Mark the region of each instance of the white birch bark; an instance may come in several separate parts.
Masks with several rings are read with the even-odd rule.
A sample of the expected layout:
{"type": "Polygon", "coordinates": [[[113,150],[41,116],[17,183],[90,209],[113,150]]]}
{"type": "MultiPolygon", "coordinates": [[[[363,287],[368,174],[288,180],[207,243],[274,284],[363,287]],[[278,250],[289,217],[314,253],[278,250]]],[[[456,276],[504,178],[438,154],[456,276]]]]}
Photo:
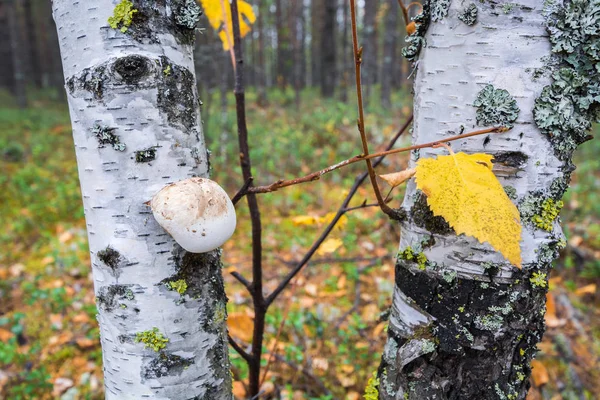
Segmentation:
{"type": "Polygon", "coordinates": [[[111,28],[107,22],[118,2],[107,0],[84,1],[53,0],[53,13],[57,26],[68,96],[89,240],[103,356],[106,399],[231,399],[231,379],[227,352],[225,295],[218,251],[204,254],[185,253],[156,222],[146,202],[165,185],[194,176],[208,176],[208,160],[201,125],[191,45],[196,20],[193,7],[185,1],[136,1],[133,22],[126,32],[111,28]]]}
{"type": "MultiPolygon", "coordinates": [[[[409,219],[402,223],[400,250],[410,247],[424,253],[428,260],[424,269],[415,262],[399,260],[396,269],[396,285],[389,328],[389,336],[380,370],[380,399],[523,399],[527,393],[531,359],[535,353],[535,345],[543,333],[543,315],[545,304],[545,283],[534,285],[533,274],[546,274],[562,238],[562,232],[557,219],[548,232],[524,220],[521,246],[524,270],[519,271],[490,246],[442,227],[438,232],[433,227],[441,221],[424,226],[423,219],[429,210],[412,181],[408,184],[403,206],[409,219]]],[[[477,122],[475,100],[479,92],[488,84],[508,91],[516,100],[520,112],[512,130],[505,133],[474,137],[452,143],[455,152],[487,153],[496,156],[494,172],[502,184],[514,188],[514,200],[523,214],[530,200],[562,196],[570,165],[558,159],[550,142],[536,126],[533,115],[534,103],[544,87],[552,82],[548,61],[551,51],[541,0],[524,0],[508,3],[489,1],[433,0],[432,9],[450,3],[447,16],[429,24],[418,61],[414,85],[414,143],[423,143],[482,128],[477,122]],[[477,23],[469,26],[458,18],[472,2],[478,8],[477,23]]],[[[411,167],[419,157],[433,157],[448,153],[444,148],[413,152],[411,167]]]]}

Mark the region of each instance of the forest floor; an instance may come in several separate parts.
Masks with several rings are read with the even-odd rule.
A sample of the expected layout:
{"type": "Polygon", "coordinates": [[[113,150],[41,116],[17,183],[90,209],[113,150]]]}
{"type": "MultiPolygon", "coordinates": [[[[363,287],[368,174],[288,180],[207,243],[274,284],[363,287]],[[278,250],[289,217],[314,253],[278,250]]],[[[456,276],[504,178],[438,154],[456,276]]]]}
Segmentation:
{"type": "MultiPolygon", "coordinates": [[[[5,98],[0,103],[0,399],[103,399],[101,356],[86,234],[67,107],[40,98],[25,110],[13,109],[5,98]]],[[[268,313],[263,366],[271,353],[273,358],[263,387],[265,398],[302,399],[360,399],[368,378],[376,370],[387,333],[379,314],[390,307],[399,229],[374,207],[355,210],[347,215],[296,280],[283,292],[268,313]]],[[[577,153],[577,168],[561,216],[569,243],[551,276],[548,298],[547,331],[534,364],[530,399],[600,399],[600,242],[600,139],[585,143],[577,153]]],[[[309,173],[360,152],[355,105],[320,99],[316,92],[305,91],[297,108],[292,92],[272,91],[268,108],[257,108],[253,92],[248,95],[248,122],[256,184],[264,184],[309,173]]],[[[265,285],[267,292],[272,290],[310,246],[343,199],[363,165],[356,164],[310,183],[259,196],[263,219],[265,285]]],[[[223,257],[231,334],[241,343],[248,343],[252,313],[247,292],[230,274],[233,270],[250,276],[250,224],[244,201],[238,207],[238,227],[234,237],[225,244],[223,257]]],[[[203,112],[206,139],[212,151],[212,177],[233,194],[242,183],[238,165],[234,107],[230,97],[228,112],[221,113],[217,94],[205,96],[203,112]]],[[[393,111],[385,112],[374,102],[367,110],[366,125],[373,149],[381,149],[409,115],[410,97],[395,95],[393,111]]],[[[244,398],[245,363],[231,350],[236,396],[244,398]]],[[[405,168],[407,155],[390,157],[378,171],[383,174],[405,168]]],[[[351,206],[374,200],[367,183],[360,188],[351,206]]],[[[403,190],[394,191],[392,206],[400,204],[403,190]]]]}

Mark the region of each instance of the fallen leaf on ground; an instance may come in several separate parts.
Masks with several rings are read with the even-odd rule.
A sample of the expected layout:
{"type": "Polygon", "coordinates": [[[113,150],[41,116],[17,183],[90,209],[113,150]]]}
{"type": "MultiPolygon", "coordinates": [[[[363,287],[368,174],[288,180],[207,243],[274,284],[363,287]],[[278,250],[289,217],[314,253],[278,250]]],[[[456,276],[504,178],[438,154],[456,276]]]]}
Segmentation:
{"type": "Polygon", "coordinates": [[[227,321],[228,329],[232,336],[243,341],[248,342],[252,341],[253,323],[253,319],[245,313],[232,313],[228,315],[227,321]]]}
{"type": "Polygon", "coordinates": [[[597,285],[593,283],[592,283],[576,289],[575,294],[578,295],[589,294],[593,294],[595,293],[597,289],[597,285]]]}
{"type": "Polygon", "coordinates": [[[546,368],[542,362],[538,360],[532,360],[531,362],[532,372],[532,376],[535,386],[539,387],[545,384],[549,381],[549,377],[548,372],[546,368]]]}
{"type": "Polygon", "coordinates": [[[330,254],[334,252],[339,248],[341,247],[343,243],[341,239],[335,238],[331,238],[326,240],[321,244],[321,245],[317,251],[317,254],[320,255],[330,254]]]}
{"type": "Polygon", "coordinates": [[[14,335],[11,331],[1,328],[0,329],[0,342],[6,343],[9,339],[13,337],[14,335]]]}
{"type": "Polygon", "coordinates": [[[309,225],[313,225],[317,223],[318,221],[318,217],[306,215],[300,215],[302,216],[297,216],[292,218],[292,223],[296,226],[309,225]]]}

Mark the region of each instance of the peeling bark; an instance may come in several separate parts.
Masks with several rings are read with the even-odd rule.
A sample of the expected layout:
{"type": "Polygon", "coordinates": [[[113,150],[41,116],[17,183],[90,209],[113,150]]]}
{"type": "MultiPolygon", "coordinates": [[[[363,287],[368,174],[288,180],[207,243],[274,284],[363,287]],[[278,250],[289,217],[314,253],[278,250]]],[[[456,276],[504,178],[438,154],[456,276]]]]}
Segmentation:
{"type": "Polygon", "coordinates": [[[156,223],[146,202],[165,185],[194,176],[207,176],[209,165],[201,125],[191,45],[194,32],[194,9],[187,9],[187,1],[136,1],[133,6],[138,10],[126,32],[111,28],[107,22],[117,4],[113,1],[101,0],[92,2],[53,0],[53,13],[57,27],[65,76],[89,240],[103,354],[106,399],[144,398],[153,399],[232,399],[226,332],[226,300],[218,251],[202,254],[187,253],[156,223]]]}
{"type": "MultiPolygon", "coordinates": [[[[572,169],[569,161],[558,159],[550,142],[535,124],[533,114],[535,100],[552,80],[550,74],[537,72],[546,69],[551,50],[541,0],[523,0],[508,7],[496,2],[477,2],[477,20],[467,25],[461,17],[469,3],[460,1],[433,0],[430,5],[432,10],[437,10],[435,21],[426,16],[425,24],[430,21],[417,65],[414,87],[414,143],[423,143],[480,128],[475,100],[486,84],[505,90],[515,99],[520,112],[512,130],[503,134],[454,142],[454,150],[469,153],[484,152],[495,156],[494,172],[522,213],[523,225],[522,242],[523,270],[513,267],[495,250],[471,237],[457,236],[445,222],[432,214],[422,193],[410,181],[402,207],[410,216],[402,225],[400,248],[423,253],[419,261],[398,259],[396,267],[396,285],[387,342],[379,371],[380,399],[525,399],[529,386],[530,364],[544,331],[546,280],[551,264],[564,240],[558,220],[549,221],[549,229],[543,229],[531,221],[531,208],[536,214],[546,198],[560,200],[572,169]]],[[[441,149],[423,149],[412,154],[411,163],[413,168],[419,157],[434,157],[445,152],[441,149]]]]}

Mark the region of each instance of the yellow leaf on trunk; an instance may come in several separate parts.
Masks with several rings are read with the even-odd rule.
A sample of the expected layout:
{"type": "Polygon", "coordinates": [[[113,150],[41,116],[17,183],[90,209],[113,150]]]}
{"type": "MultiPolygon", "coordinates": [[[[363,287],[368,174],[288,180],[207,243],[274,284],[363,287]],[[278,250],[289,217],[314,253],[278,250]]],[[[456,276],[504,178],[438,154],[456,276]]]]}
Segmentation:
{"type": "MultiPolygon", "coordinates": [[[[200,0],[204,13],[208,19],[210,24],[218,33],[220,38],[223,43],[223,48],[226,52],[233,46],[232,23],[230,4],[228,0],[200,0]]],[[[240,36],[243,37],[252,30],[249,24],[253,24],[257,20],[251,5],[244,1],[238,1],[238,9],[240,29],[240,36]]]]}
{"type": "Polygon", "coordinates": [[[520,215],[518,210],[508,197],[500,183],[492,172],[492,162],[493,156],[481,153],[469,155],[461,152],[451,155],[420,159],[417,163],[416,172],[416,186],[427,195],[427,201],[433,213],[444,218],[454,229],[457,234],[465,234],[477,238],[481,243],[487,242],[513,264],[520,268],[522,260],[520,247],[521,233],[520,215]]]}

